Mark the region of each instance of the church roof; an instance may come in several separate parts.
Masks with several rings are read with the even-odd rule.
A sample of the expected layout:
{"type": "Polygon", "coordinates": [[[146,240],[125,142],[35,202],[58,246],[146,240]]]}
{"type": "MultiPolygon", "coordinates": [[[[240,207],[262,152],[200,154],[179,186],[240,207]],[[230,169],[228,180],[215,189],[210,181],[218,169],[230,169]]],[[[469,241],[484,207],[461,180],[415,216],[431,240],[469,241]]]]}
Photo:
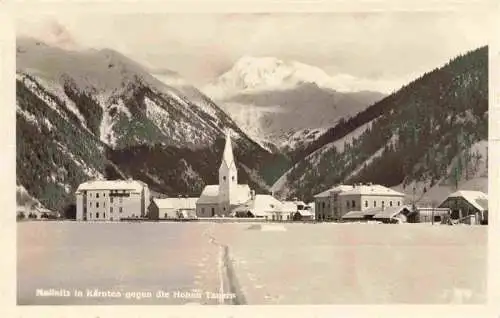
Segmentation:
{"type": "MultiPolygon", "coordinates": [[[[219,185],[207,185],[204,189],[196,203],[199,204],[212,204],[219,203],[219,185]]],[[[239,184],[235,187],[237,202],[231,202],[231,204],[240,204],[247,201],[250,196],[250,187],[246,184],[239,184]]]]}

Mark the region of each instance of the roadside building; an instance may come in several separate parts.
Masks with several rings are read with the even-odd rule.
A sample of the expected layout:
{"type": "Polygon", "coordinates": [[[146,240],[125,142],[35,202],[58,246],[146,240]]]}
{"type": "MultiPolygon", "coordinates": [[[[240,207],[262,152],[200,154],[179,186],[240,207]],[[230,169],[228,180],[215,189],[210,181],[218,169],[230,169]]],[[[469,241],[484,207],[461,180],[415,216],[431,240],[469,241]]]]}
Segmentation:
{"type": "Polygon", "coordinates": [[[126,218],[136,218],[145,217],[150,202],[148,186],[142,181],[130,180],[98,180],[81,183],[75,193],[76,197],[76,220],[92,221],[103,221],[105,220],[114,221],[126,218]]]}
{"type": "Polygon", "coordinates": [[[331,188],[314,196],[315,205],[314,210],[316,220],[327,220],[329,219],[337,221],[341,219],[341,205],[340,201],[339,194],[345,191],[349,191],[353,189],[353,186],[349,185],[338,185],[331,188]]]}
{"type": "Polygon", "coordinates": [[[343,191],[338,194],[339,199],[340,213],[341,217],[347,213],[353,211],[364,211],[370,209],[376,210],[379,207],[382,211],[386,208],[399,207],[403,205],[403,201],[405,194],[396,191],[381,185],[367,184],[358,184],[353,185],[352,189],[347,191],[343,191]]]}
{"type": "Polygon", "coordinates": [[[472,191],[462,190],[450,194],[439,206],[439,208],[447,208],[451,210],[451,218],[455,220],[460,220],[467,217],[473,217],[476,223],[484,224],[488,224],[488,195],[479,191],[472,191]]]}
{"type": "Polygon", "coordinates": [[[175,198],[153,199],[149,211],[149,217],[154,220],[165,219],[192,218],[193,218],[193,214],[196,215],[196,202],[199,198],[188,198],[183,197],[179,198],[175,198]]]}

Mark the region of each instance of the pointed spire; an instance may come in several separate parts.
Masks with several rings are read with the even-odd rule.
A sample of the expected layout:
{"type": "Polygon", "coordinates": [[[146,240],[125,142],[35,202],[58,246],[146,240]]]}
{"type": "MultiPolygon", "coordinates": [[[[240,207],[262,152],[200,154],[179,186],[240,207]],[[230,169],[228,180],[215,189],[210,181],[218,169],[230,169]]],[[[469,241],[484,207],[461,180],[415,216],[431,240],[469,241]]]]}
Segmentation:
{"type": "Polygon", "coordinates": [[[234,163],[234,159],[230,134],[230,131],[227,127],[225,130],[226,139],[225,146],[223,154],[222,163],[223,164],[225,163],[227,167],[229,167],[234,163]]]}

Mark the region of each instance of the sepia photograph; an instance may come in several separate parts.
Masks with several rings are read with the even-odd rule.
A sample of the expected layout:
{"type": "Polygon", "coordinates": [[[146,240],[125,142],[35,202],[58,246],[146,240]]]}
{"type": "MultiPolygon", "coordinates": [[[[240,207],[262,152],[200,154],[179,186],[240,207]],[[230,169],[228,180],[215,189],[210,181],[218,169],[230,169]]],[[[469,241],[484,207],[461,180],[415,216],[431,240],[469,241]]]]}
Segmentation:
{"type": "Polygon", "coordinates": [[[488,304],[488,109],[489,23],[483,10],[398,10],[318,12],[164,12],[130,13],[62,11],[19,13],[15,19],[15,71],[16,257],[17,305],[417,305],[488,304]]]}

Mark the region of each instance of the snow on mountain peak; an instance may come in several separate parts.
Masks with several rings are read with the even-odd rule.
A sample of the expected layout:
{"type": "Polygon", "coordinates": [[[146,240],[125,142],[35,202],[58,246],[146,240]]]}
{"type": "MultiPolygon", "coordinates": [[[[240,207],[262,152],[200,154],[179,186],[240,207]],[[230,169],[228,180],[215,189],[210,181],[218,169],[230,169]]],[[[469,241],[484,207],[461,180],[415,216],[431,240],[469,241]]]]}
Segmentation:
{"type": "Polygon", "coordinates": [[[292,87],[302,83],[315,83],[320,86],[331,88],[331,77],[319,68],[294,61],[284,61],[274,57],[261,57],[243,56],[234,65],[230,70],[223,74],[213,83],[204,88],[209,94],[215,98],[246,90],[281,89],[292,87]]]}

